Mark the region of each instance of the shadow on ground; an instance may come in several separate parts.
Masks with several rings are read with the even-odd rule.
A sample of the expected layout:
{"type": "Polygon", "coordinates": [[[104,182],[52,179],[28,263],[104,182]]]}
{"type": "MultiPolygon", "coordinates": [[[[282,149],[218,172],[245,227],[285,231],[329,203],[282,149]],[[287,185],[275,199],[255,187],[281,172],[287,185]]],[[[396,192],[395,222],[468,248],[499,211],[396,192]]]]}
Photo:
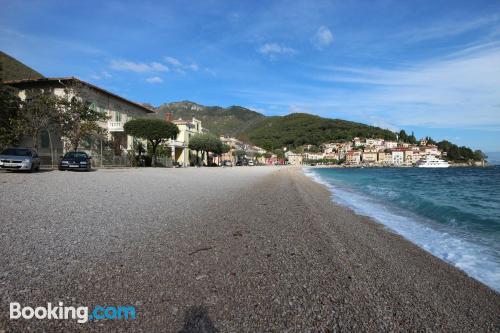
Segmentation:
{"type": "Polygon", "coordinates": [[[218,332],[208,315],[208,310],[203,306],[192,306],[185,311],[184,318],[184,324],[183,328],[178,333],[214,333],[218,332]]]}

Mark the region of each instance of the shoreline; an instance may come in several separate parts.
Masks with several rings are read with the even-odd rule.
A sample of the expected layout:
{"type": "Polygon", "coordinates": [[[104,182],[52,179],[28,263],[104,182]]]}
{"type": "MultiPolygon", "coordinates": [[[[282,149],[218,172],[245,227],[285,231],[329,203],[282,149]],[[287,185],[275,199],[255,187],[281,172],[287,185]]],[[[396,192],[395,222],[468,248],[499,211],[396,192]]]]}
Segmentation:
{"type": "Polygon", "coordinates": [[[385,228],[390,232],[397,234],[427,252],[462,271],[472,278],[484,284],[495,291],[500,293],[500,286],[498,278],[499,267],[495,256],[490,253],[493,249],[484,244],[488,239],[491,246],[496,242],[494,237],[484,238],[484,242],[479,244],[469,238],[455,234],[453,228],[443,229],[442,225],[431,217],[425,217],[409,209],[400,206],[370,193],[351,187],[346,182],[342,187],[332,181],[333,174],[328,173],[316,172],[310,168],[302,168],[304,174],[312,180],[328,189],[333,203],[349,209],[355,214],[368,217],[385,228]]]}
{"type": "Polygon", "coordinates": [[[370,219],[332,202],[328,190],[305,175],[299,167],[270,167],[266,168],[211,168],[155,170],[111,170],[80,174],[51,172],[36,174],[0,174],[4,193],[14,193],[20,181],[35,192],[19,191],[15,202],[30,202],[30,211],[20,210],[8,200],[0,204],[5,218],[4,233],[0,234],[0,266],[4,268],[0,288],[0,300],[6,309],[10,300],[35,305],[64,299],[66,304],[133,304],[137,306],[138,320],[78,324],[72,321],[10,321],[6,312],[0,312],[0,328],[8,331],[43,330],[79,331],[86,328],[98,331],[188,331],[197,325],[216,328],[221,332],[252,331],[493,331],[498,329],[500,308],[499,294],[370,219]],[[79,193],[63,191],[74,186],[87,195],[80,205],[70,207],[71,220],[64,218],[68,209],[63,200],[83,199],[79,193]],[[112,210],[91,210],[105,203],[112,205],[112,210]],[[45,204],[50,204],[53,209],[40,212],[45,204]],[[32,198],[44,193],[44,202],[32,198]],[[35,180],[39,186],[35,188],[29,186],[35,180]]]}

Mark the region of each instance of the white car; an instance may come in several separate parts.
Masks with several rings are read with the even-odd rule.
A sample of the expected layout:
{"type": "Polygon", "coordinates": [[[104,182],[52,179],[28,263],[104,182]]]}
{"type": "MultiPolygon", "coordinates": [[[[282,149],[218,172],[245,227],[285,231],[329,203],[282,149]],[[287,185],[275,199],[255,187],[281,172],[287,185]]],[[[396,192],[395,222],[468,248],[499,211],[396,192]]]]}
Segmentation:
{"type": "Polygon", "coordinates": [[[254,166],[255,165],[253,160],[249,160],[248,162],[248,166],[254,166]]]}
{"type": "Polygon", "coordinates": [[[1,152],[0,157],[0,169],[15,170],[38,171],[40,168],[40,159],[35,149],[29,148],[8,148],[1,152]]]}

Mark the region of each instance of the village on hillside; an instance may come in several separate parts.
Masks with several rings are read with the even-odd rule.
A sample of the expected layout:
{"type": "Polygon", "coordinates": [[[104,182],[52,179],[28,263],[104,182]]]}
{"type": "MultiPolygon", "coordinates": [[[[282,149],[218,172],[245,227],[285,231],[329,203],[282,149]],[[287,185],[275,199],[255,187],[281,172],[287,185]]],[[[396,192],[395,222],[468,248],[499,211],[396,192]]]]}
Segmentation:
{"type": "MultiPolygon", "coordinates": [[[[356,166],[393,166],[398,167],[411,166],[415,166],[419,161],[428,156],[432,156],[437,158],[446,157],[446,152],[439,150],[437,146],[426,139],[422,139],[419,143],[415,144],[398,141],[388,141],[379,138],[377,139],[372,138],[362,139],[357,137],[350,141],[336,142],[323,144],[317,152],[312,145],[303,145],[300,152],[296,151],[290,151],[285,154],[288,163],[295,165],[307,164],[311,165],[327,165],[356,166]]],[[[483,160],[475,163],[477,165],[484,165],[483,160]]]]}
{"type": "MultiPolygon", "coordinates": [[[[429,156],[446,159],[447,153],[443,151],[430,139],[423,139],[416,143],[409,143],[402,140],[392,141],[379,138],[360,138],[356,137],[351,140],[338,142],[328,142],[318,146],[307,144],[297,147],[283,147],[269,151],[234,137],[212,135],[224,149],[196,150],[191,143],[194,137],[210,133],[194,115],[191,119],[174,119],[173,112],[166,112],[162,120],[175,125],[177,134],[173,137],[161,140],[155,156],[158,162],[157,166],[184,167],[199,165],[214,166],[255,165],[323,165],[353,167],[362,166],[406,167],[415,165],[421,160],[429,156]]],[[[126,131],[126,123],[138,119],[155,117],[155,111],[145,105],[134,102],[94,85],[73,77],[67,78],[50,78],[28,79],[4,82],[4,84],[17,89],[20,98],[28,103],[33,101],[28,94],[34,90],[49,91],[56,96],[66,96],[68,86],[77,87],[76,95],[82,96],[90,109],[104,116],[96,123],[100,129],[86,136],[82,136],[78,148],[92,156],[92,167],[117,166],[146,166],[145,158],[151,155],[151,147],[147,140],[132,135],[126,131]]],[[[64,138],[55,131],[53,126],[48,124],[41,127],[27,130],[31,134],[24,138],[23,145],[36,147],[43,165],[54,167],[58,162],[58,156],[70,150],[64,143],[64,138]]],[[[484,166],[484,159],[469,162],[477,166],[484,166]]]]}

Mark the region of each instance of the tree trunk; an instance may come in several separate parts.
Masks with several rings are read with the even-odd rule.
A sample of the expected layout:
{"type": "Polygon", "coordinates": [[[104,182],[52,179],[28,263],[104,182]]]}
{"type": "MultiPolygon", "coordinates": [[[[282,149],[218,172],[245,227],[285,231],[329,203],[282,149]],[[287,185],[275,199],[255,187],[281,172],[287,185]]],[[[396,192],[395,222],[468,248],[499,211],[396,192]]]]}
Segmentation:
{"type": "Polygon", "coordinates": [[[38,143],[38,129],[35,129],[33,134],[32,137],[32,145],[34,149],[38,149],[37,145],[38,143]]]}
{"type": "Polygon", "coordinates": [[[47,132],[49,140],[51,155],[51,166],[53,169],[54,165],[54,156],[53,145],[51,137],[50,130],[48,129],[47,128],[47,132]]]}
{"type": "Polygon", "coordinates": [[[152,141],[151,140],[152,148],[152,167],[156,167],[156,154],[157,144],[156,144],[152,141]]]}

